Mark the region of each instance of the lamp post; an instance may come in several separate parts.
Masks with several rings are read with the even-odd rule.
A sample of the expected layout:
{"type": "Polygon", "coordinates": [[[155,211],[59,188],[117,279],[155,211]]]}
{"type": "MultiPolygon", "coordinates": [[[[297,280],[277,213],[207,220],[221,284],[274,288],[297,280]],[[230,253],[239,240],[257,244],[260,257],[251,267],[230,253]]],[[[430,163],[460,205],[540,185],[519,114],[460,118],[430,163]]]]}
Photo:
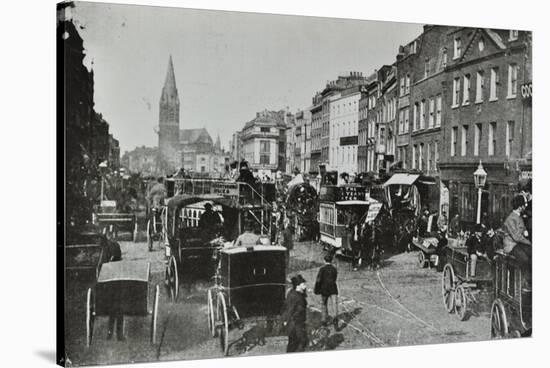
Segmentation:
{"type": "Polygon", "coordinates": [[[477,214],[477,218],[476,223],[480,225],[481,210],[481,206],[482,190],[485,185],[487,176],[487,172],[484,169],[482,164],[480,159],[480,161],[479,165],[477,169],[474,173],[474,182],[477,189],[478,187],[478,199],[477,214]]]}
{"type": "Polygon", "coordinates": [[[101,185],[100,202],[103,201],[104,193],[104,175],[106,171],[108,166],[106,161],[104,161],[99,164],[99,166],[101,177],[101,185]]]}

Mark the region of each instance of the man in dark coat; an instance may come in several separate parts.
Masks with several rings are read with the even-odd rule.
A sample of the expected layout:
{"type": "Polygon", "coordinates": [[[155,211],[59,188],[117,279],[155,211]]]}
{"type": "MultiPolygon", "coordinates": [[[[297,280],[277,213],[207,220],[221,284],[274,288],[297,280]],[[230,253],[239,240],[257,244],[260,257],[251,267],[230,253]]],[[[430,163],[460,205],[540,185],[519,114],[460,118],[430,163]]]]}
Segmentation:
{"type": "Polygon", "coordinates": [[[288,292],[285,303],[283,315],[283,320],[286,325],[288,339],[287,352],[300,352],[304,351],[308,343],[308,339],[306,329],[306,312],[307,308],[306,291],[306,280],[300,275],[291,278],[292,285],[292,289],[288,292]]]}
{"type": "Polygon", "coordinates": [[[213,207],[211,203],[208,202],[204,205],[205,211],[200,217],[199,222],[199,227],[205,231],[203,235],[207,238],[212,238],[216,236],[220,229],[221,224],[221,220],[219,214],[213,211],[213,207]]]}
{"type": "Polygon", "coordinates": [[[325,265],[320,268],[316,280],[314,293],[322,296],[322,321],[325,325],[329,323],[328,302],[330,300],[332,301],[335,313],[335,318],[337,318],[337,300],[338,290],[336,282],[337,278],[337,269],[332,264],[333,257],[329,253],[324,257],[325,265]]]}
{"type": "MultiPolygon", "coordinates": [[[[118,309],[120,305],[120,300],[115,300],[118,296],[117,294],[112,301],[113,306],[113,310],[109,316],[108,325],[108,332],[107,339],[111,339],[113,337],[113,333],[115,329],[115,323],[116,325],[116,333],[118,341],[124,341],[125,339],[123,331],[124,324],[124,320],[123,315],[118,309]]],[[[110,229],[106,234],[106,248],[107,258],[106,262],[112,262],[121,261],[121,249],[119,243],[113,239],[113,234],[110,229]]]]}

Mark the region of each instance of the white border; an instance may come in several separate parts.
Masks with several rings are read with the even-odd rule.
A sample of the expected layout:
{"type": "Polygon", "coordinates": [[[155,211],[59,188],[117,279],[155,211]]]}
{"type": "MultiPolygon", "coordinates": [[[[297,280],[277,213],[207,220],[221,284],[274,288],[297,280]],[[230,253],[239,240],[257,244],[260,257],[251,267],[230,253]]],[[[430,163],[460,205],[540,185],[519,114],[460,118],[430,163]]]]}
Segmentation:
{"type": "MultiPolygon", "coordinates": [[[[55,344],[55,250],[55,61],[55,1],[6,2],[2,7],[1,35],[3,56],[0,70],[2,142],[1,146],[3,179],[2,228],[2,293],[1,328],[3,352],[0,357],[4,366],[18,366],[39,367],[53,364],[55,344]]],[[[263,366],[279,367],[291,364],[313,367],[342,365],[359,366],[447,367],[484,366],[513,367],[546,365],[544,351],[549,346],[548,266],[550,245],[545,243],[545,209],[550,207],[545,190],[549,183],[544,159],[549,152],[545,145],[545,137],[550,137],[546,114],[549,98],[548,88],[542,81],[550,81],[548,70],[549,20],[544,2],[528,0],[518,1],[485,1],[473,0],[449,2],[419,0],[411,1],[406,0],[357,2],[344,0],[330,2],[287,0],[268,1],[220,0],[136,0],[112,2],[135,4],[309,15],[346,18],[527,29],[534,30],[534,72],[537,82],[533,101],[535,129],[534,142],[535,152],[535,226],[534,293],[535,299],[534,338],[520,341],[485,342],[332,352],[325,353],[271,356],[223,360],[223,367],[263,366]]],[[[151,367],[220,367],[220,359],[145,365],[151,367]]]]}

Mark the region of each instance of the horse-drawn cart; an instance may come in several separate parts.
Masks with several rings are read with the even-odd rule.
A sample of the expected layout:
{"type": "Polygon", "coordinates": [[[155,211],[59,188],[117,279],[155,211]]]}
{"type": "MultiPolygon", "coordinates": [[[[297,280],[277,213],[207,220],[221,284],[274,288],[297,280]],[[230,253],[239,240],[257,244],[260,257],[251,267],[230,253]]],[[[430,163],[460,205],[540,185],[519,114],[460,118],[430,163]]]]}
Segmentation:
{"type": "Polygon", "coordinates": [[[499,251],[495,260],[495,265],[494,300],[491,307],[491,338],[498,338],[520,337],[531,336],[532,332],[532,285],[530,271],[522,268],[514,258],[499,251]]]}
{"type": "Polygon", "coordinates": [[[285,247],[268,245],[256,245],[248,247],[233,247],[220,250],[219,263],[215,278],[216,284],[207,291],[208,314],[208,326],[213,337],[219,336],[222,352],[227,356],[229,352],[229,334],[231,327],[243,328],[243,319],[253,319],[266,320],[270,327],[279,319],[284,303],[286,288],[286,263],[287,251],[285,247]]]}
{"type": "Polygon", "coordinates": [[[448,313],[455,312],[456,316],[462,321],[466,320],[472,311],[472,307],[478,301],[480,292],[490,292],[494,278],[492,262],[484,256],[478,257],[475,269],[475,274],[472,276],[470,259],[466,247],[449,244],[443,249],[443,257],[446,263],[443,269],[442,278],[442,293],[444,305],[448,313]]]}
{"type": "Polygon", "coordinates": [[[86,305],[86,343],[88,347],[92,343],[95,318],[102,316],[114,316],[118,315],[131,316],[148,316],[151,320],[151,343],[155,345],[157,327],[159,295],[159,285],[155,286],[153,290],[150,289],[150,263],[140,261],[120,261],[106,263],[102,266],[95,288],[89,288],[87,292],[86,305]],[[151,293],[153,293],[153,297],[151,301],[151,293]]]}
{"type": "Polygon", "coordinates": [[[118,238],[118,233],[121,231],[130,232],[132,241],[137,241],[137,235],[138,231],[136,215],[132,213],[121,213],[116,211],[116,202],[105,200],[101,202],[98,212],[93,214],[92,220],[93,224],[97,225],[102,229],[104,233],[108,230],[112,230],[115,235],[115,238],[118,238]]]}

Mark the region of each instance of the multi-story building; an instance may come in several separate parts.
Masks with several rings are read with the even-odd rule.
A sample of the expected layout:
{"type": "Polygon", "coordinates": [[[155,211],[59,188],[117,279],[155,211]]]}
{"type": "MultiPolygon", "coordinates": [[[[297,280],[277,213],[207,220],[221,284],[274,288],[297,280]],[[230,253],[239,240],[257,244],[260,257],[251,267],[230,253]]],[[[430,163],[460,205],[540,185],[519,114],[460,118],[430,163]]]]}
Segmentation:
{"type": "Polygon", "coordinates": [[[374,138],[375,142],[374,153],[374,164],[373,171],[378,172],[388,172],[394,161],[395,149],[395,144],[397,97],[396,69],[394,65],[385,65],[377,71],[377,97],[374,108],[368,111],[368,121],[370,113],[375,115],[375,125],[374,138]]]}
{"type": "MultiPolygon", "coordinates": [[[[352,146],[338,150],[340,155],[345,155],[349,154],[350,158],[354,162],[348,169],[353,172],[357,172],[357,164],[356,153],[352,157],[351,153],[353,149],[357,150],[358,118],[358,103],[360,96],[359,87],[366,84],[366,78],[359,72],[350,72],[350,74],[338,76],[336,80],[328,82],[325,88],[321,93],[321,124],[320,135],[321,151],[320,164],[327,168],[336,169],[331,163],[331,157],[336,158],[333,154],[332,148],[336,148],[336,140],[331,136],[348,137],[356,137],[354,138],[345,138],[343,142],[348,146],[352,146]],[[340,106],[340,113],[338,108],[333,109],[331,103],[339,100],[343,97],[342,92],[346,90],[350,90],[345,94],[350,93],[354,95],[347,101],[348,97],[346,97],[346,110],[341,101],[340,106]],[[331,133],[332,126],[331,119],[346,119],[352,116],[348,114],[353,114],[354,119],[339,122],[341,130],[337,133],[331,133]],[[351,134],[351,120],[355,121],[354,135],[345,136],[345,134],[351,134]],[[349,123],[350,129],[346,131],[342,129],[344,123],[349,123]],[[356,90],[352,90],[355,86],[356,90]]],[[[344,172],[343,168],[338,168],[338,171],[344,172]]]]}
{"type": "Polygon", "coordinates": [[[365,86],[355,86],[341,91],[340,93],[333,95],[330,101],[330,131],[329,154],[329,165],[330,170],[337,170],[341,172],[354,173],[358,173],[358,162],[357,158],[358,138],[359,110],[359,102],[361,98],[361,89],[365,86]]]}
{"type": "Polygon", "coordinates": [[[311,113],[309,109],[301,110],[296,113],[295,136],[295,164],[299,171],[303,173],[309,172],[309,163],[305,164],[309,158],[309,152],[307,149],[308,132],[310,128],[311,120],[311,113]]]}
{"type": "Polygon", "coordinates": [[[366,116],[364,120],[362,128],[365,136],[364,142],[366,154],[366,172],[377,172],[376,163],[376,149],[378,130],[378,116],[376,108],[376,104],[380,95],[380,90],[378,80],[378,72],[376,71],[367,78],[367,83],[366,87],[367,91],[366,116]]]}
{"type": "Polygon", "coordinates": [[[309,173],[314,174],[319,173],[319,166],[321,162],[321,131],[322,127],[321,123],[322,119],[322,95],[318,91],[312,99],[312,107],[310,108],[311,118],[311,141],[310,162],[310,166],[309,173]]]}
{"type": "Polygon", "coordinates": [[[311,132],[312,122],[310,109],[309,108],[306,110],[304,110],[303,127],[302,133],[303,139],[302,162],[303,162],[302,173],[309,173],[311,170],[311,132]]]}
{"type": "Polygon", "coordinates": [[[402,162],[403,166],[418,170],[437,179],[439,178],[438,164],[442,140],[441,130],[445,116],[443,102],[445,79],[446,56],[445,41],[446,35],[442,30],[448,27],[432,26],[425,26],[424,31],[420,36],[405,46],[401,46],[397,58],[397,64],[399,84],[399,101],[398,146],[397,154],[398,160],[402,162]]]}
{"type": "Polygon", "coordinates": [[[362,92],[361,97],[359,101],[358,126],[358,141],[357,154],[358,172],[363,173],[367,172],[367,145],[368,123],[367,117],[368,107],[368,99],[367,86],[362,87],[362,92]]]}
{"type": "Polygon", "coordinates": [[[443,143],[439,165],[442,181],[449,194],[449,212],[451,216],[457,213],[465,223],[475,221],[477,213],[477,191],[474,185],[473,173],[481,162],[487,174],[487,181],[482,196],[481,211],[498,226],[511,210],[511,200],[521,178],[531,177],[532,127],[531,104],[530,93],[521,93],[529,90],[532,82],[532,68],[531,33],[523,31],[452,27],[438,28],[445,40],[442,50],[446,77],[442,100],[444,114],[442,127],[443,143]]]}
{"type": "Polygon", "coordinates": [[[241,143],[241,157],[249,162],[250,168],[256,172],[273,172],[280,169],[284,170],[286,165],[284,156],[286,151],[286,122],[290,120],[287,111],[283,110],[277,111],[271,111],[265,110],[257,113],[255,118],[246,123],[239,135],[241,143]]]}
{"type": "Polygon", "coordinates": [[[230,157],[232,161],[239,161],[243,158],[242,155],[242,143],[240,137],[241,133],[242,132],[238,131],[233,133],[232,138],[230,144],[230,157]]]}
{"type": "Polygon", "coordinates": [[[296,160],[296,132],[297,128],[294,122],[287,125],[285,133],[286,133],[286,152],[285,173],[290,174],[294,172],[295,168],[297,167],[296,160]]]}
{"type": "Polygon", "coordinates": [[[140,147],[136,147],[134,150],[124,153],[122,160],[123,166],[131,173],[141,173],[144,177],[158,175],[158,161],[159,151],[157,147],[147,147],[144,146],[140,147]]]}

